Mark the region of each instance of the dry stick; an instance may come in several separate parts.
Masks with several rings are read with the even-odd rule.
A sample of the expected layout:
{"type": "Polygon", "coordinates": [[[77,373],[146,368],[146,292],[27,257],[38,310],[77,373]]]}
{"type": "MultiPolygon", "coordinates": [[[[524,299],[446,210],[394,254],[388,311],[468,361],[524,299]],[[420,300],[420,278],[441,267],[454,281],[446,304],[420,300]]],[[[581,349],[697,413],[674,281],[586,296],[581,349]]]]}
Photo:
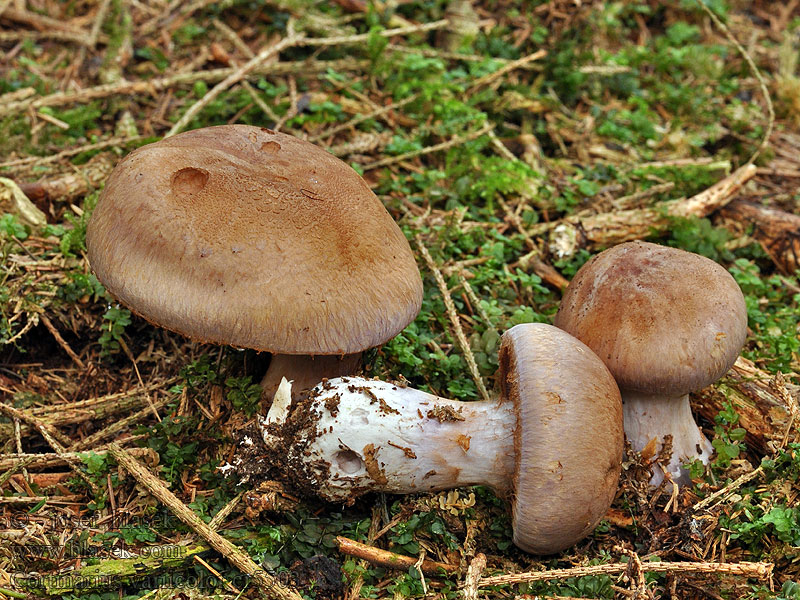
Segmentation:
{"type": "Polygon", "coordinates": [[[9,6],[4,9],[2,17],[7,19],[35,26],[42,31],[51,30],[65,31],[76,35],[82,35],[84,44],[86,45],[88,36],[86,32],[78,28],[72,26],[61,20],[42,15],[25,10],[21,10],[9,6]]]}
{"type": "Polygon", "coordinates": [[[757,169],[754,165],[748,163],[737,169],[731,174],[705,190],[686,200],[667,203],[667,213],[672,216],[686,217],[693,216],[705,216],[727,204],[745,183],[755,176],[757,169]]]}
{"type": "MultiPolygon", "coordinates": [[[[21,435],[21,427],[19,419],[14,418],[13,421],[14,435],[17,453],[22,453],[23,449],[21,435]]],[[[29,474],[27,469],[23,468],[22,470],[25,481],[29,481],[29,474]]]]}
{"type": "MultiPolygon", "coordinates": [[[[396,44],[387,44],[386,50],[400,53],[413,54],[417,54],[428,57],[440,58],[450,60],[460,60],[470,62],[482,62],[486,60],[486,56],[445,51],[435,49],[408,47],[396,44]]],[[[510,60],[497,57],[492,57],[492,61],[507,64],[511,62],[510,60]]]]}
{"type": "Polygon", "coordinates": [[[37,426],[41,434],[50,446],[55,450],[58,455],[63,457],[69,465],[75,472],[89,487],[95,495],[100,491],[98,487],[83,470],[83,462],[79,459],[67,458],[66,448],[53,438],[48,430],[42,424],[37,426]]]}
{"type": "Polygon", "coordinates": [[[68,130],[70,127],[70,125],[64,121],[50,115],[41,112],[37,112],[35,116],[40,119],[53,125],[63,130],[68,130]]]}
{"type": "Polygon", "coordinates": [[[523,236],[530,251],[525,257],[525,262],[521,258],[519,263],[530,263],[535,273],[545,281],[559,290],[563,291],[570,282],[553,267],[541,259],[541,251],[527,231],[519,216],[512,210],[502,197],[499,197],[499,203],[516,228],[523,236]]]}
{"type": "Polygon", "coordinates": [[[795,422],[797,418],[798,411],[797,404],[794,399],[788,396],[789,400],[788,404],[789,408],[790,417],[786,426],[779,448],[781,449],[785,448],[788,442],[790,434],[793,428],[795,428],[795,422]]]}
{"type": "Polygon", "coordinates": [[[798,411],[797,403],[786,388],[786,383],[783,374],[778,371],[769,383],[769,387],[774,391],[776,395],[784,403],[789,414],[789,418],[784,430],[784,433],[778,446],[778,450],[783,450],[788,442],[790,434],[794,426],[798,411]]]}
{"type": "MultiPolygon", "coordinates": [[[[83,165],[77,166],[68,163],[63,167],[71,169],[66,172],[57,172],[50,176],[36,181],[25,183],[20,183],[19,188],[28,198],[35,203],[50,201],[68,204],[77,199],[82,198],[103,185],[117,162],[116,157],[107,152],[96,155],[83,165]]],[[[33,169],[32,165],[28,167],[23,167],[15,170],[15,177],[19,180],[27,177],[33,169]]]]}
{"type": "Polygon", "coordinates": [[[471,374],[482,398],[488,401],[490,397],[481,377],[473,354],[462,328],[460,321],[451,296],[440,270],[437,266],[419,235],[415,235],[415,239],[419,250],[435,278],[441,294],[456,337],[469,368],[471,374]]]}
{"type": "Polygon", "coordinates": [[[87,42],[86,47],[94,49],[96,46],[101,29],[110,8],[111,0],[102,0],[96,16],[89,36],[87,42]]]}
{"type": "Polygon", "coordinates": [[[615,546],[615,550],[629,556],[628,567],[626,573],[632,588],[632,598],[653,598],[649,593],[641,560],[638,554],[626,548],[619,546],[615,546]]]}
{"type": "Polygon", "coordinates": [[[243,573],[251,577],[253,581],[270,599],[285,600],[303,600],[296,592],[282,585],[236,546],[213,530],[167,488],[159,479],[116,443],[108,445],[108,453],[158,500],[164,504],[180,519],[191,528],[203,539],[224,556],[243,573]]]}
{"type": "Polygon", "coordinates": [[[763,471],[762,467],[760,464],[757,468],[750,472],[744,474],[726,486],[718,490],[707,497],[701,500],[691,507],[692,511],[696,512],[704,509],[717,499],[738,489],[744,484],[753,479],[763,471]]]}
{"type": "MultiPolygon", "coordinates": [[[[357,34],[346,36],[340,36],[325,38],[308,38],[304,37],[299,39],[299,45],[317,47],[353,44],[368,41],[373,34],[368,33],[366,34],[357,34]]],[[[388,29],[379,32],[378,35],[388,38],[401,35],[404,35],[442,29],[447,27],[451,24],[447,18],[429,23],[388,29]]]]}
{"type": "MultiPolygon", "coordinates": [[[[235,31],[227,25],[217,19],[212,22],[216,28],[226,36],[247,59],[251,59],[255,56],[251,49],[247,46],[235,31]]],[[[264,101],[253,87],[246,79],[241,82],[242,87],[246,90],[253,100],[267,117],[276,123],[280,119],[269,106],[264,101]]],[[[231,60],[231,64],[235,67],[240,66],[235,62],[231,60]]]]}
{"type": "Polygon", "coordinates": [[[56,154],[42,157],[34,156],[8,161],[0,164],[0,168],[27,165],[31,163],[44,164],[61,161],[59,160],[85,152],[97,150],[113,146],[120,146],[143,139],[145,137],[139,135],[135,136],[122,138],[116,137],[104,141],[65,150],[56,154]]]}
{"type": "MultiPolygon", "coordinates": [[[[292,30],[289,35],[274,45],[262,51],[236,70],[229,76],[215,86],[193,105],[186,112],[164,137],[169,137],[181,131],[200,111],[220,94],[231,86],[239,81],[270,57],[290,47],[299,46],[309,46],[313,47],[330,46],[359,43],[368,40],[371,34],[363,34],[325,38],[309,38],[296,36],[292,30]]],[[[416,26],[396,28],[382,31],[379,35],[386,37],[427,31],[444,28],[450,23],[446,20],[441,20],[432,23],[416,26]]]]}
{"type": "Polygon", "coordinates": [[[479,78],[472,84],[466,94],[471,95],[481,86],[492,82],[513,70],[544,57],[548,54],[545,50],[541,49],[540,50],[521,58],[508,63],[498,70],[483,76],[479,78]]]}
{"type": "Polygon", "coordinates": [[[720,28],[728,39],[737,49],[758,81],[767,106],[768,114],[768,123],[765,133],[759,146],[748,160],[748,164],[754,163],[760,154],[766,149],[774,127],[775,115],[772,100],[766,83],[760,71],[750,55],[739,42],[730,30],[705,3],[700,0],[696,0],[697,4],[706,12],[718,28],[720,28]]]}
{"type": "Polygon", "coordinates": [[[720,214],[724,219],[745,227],[751,224],[756,224],[752,234],[782,273],[789,275],[794,274],[800,267],[800,215],[783,211],[777,208],[738,198],[723,208],[720,214]]]}
{"type": "Polygon", "coordinates": [[[245,493],[246,492],[242,491],[225,505],[225,506],[216,513],[207,526],[213,530],[218,530],[240,502],[245,493]]]}
{"type": "Polygon", "coordinates": [[[534,595],[526,594],[514,595],[514,600],[599,600],[596,597],[592,598],[582,596],[580,597],[568,597],[557,595],[542,595],[538,594],[534,595]]]}
{"type": "Polygon", "coordinates": [[[57,342],[67,354],[80,369],[85,369],[86,366],[63,338],[54,326],[49,318],[46,314],[41,314],[40,319],[41,321],[57,342]]]}
{"type": "Polygon", "coordinates": [[[480,300],[469,283],[464,275],[465,268],[458,271],[459,282],[481,318],[487,326],[492,329],[496,329],[492,323],[490,318],[484,307],[481,304],[480,300]]]}
{"type": "MultiPolygon", "coordinates": [[[[172,16],[174,9],[180,7],[181,2],[172,2],[164,11],[143,24],[138,33],[141,36],[146,36],[152,33],[167,22],[172,16]]],[[[190,15],[197,10],[202,8],[214,0],[196,0],[183,7],[178,16],[184,18],[190,15]]]]}
{"type": "Polygon", "coordinates": [[[638,191],[628,195],[611,200],[611,204],[617,209],[626,209],[640,201],[659,194],[671,191],[675,186],[675,182],[667,182],[662,184],[658,184],[646,189],[638,191]]]}
{"type": "Polygon", "coordinates": [[[478,586],[481,575],[486,566],[487,561],[486,556],[482,553],[478,553],[471,562],[467,569],[464,585],[463,596],[463,600],[478,600],[478,586]]]}
{"type": "MultiPolygon", "coordinates": [[[[343,554],[363,559],[372,564],[392,569],[405,570],[417,565],[418,559],[411,557],[397,554],[393,552],[373,547],[342,536],[336,536],[339,551],[343,554]]],[[[441,569],[448,573],[457,571],[457,566],[425,559],[418,567],[424,574],[437,575],[441,569]]]]}
{"type": "Polygon", "coordinates": [[[23,100],[36,94],[35,88],[31,87],[25,87],[0,95],[0,105],[4,105],[9,102],[23,100]]]}
{"type": "Polygon", "coordinates": [[[537,235],[552,229],[549,246],[557,257],[569,256],[582,247],[590,248],[615,244],[652,235],[653,231],[661,231],[669,227],[674,217],[703,217],[726,205],[746,182],[754,176],[757,170],[753,164],[746,164],[705,190],[690,198],[662,202],[646,208],[624,210],[598,214],[585,217],[567,217],[563,219],[531,228],[528,232],[537,235]]]}
{"type": "Polygon", "coordinates": [[[267,59],[296,44],[298,39],[295,35],[291,34],[277,43],[263,50],[212,88],[199,100],[189,108],[164,137],[166,138],[174,135],[179,132],[206,106],[224,91],[245,77],[267,59]]]}
{"type": "Polygon", "coordinates": [[[236,31],[218,19],[214,19],[212,23],[245,57],[249,59],[254,57],[255,54],[252,51],[243,41],[236,31]]]}
{"type": "MultiPolygon", "coordinates": [[[[37,469],[46,469],[54,467],[60,467],[68,464],[68,459],[81,460],[81,453],[75,452],[65,452],[61,454],[52,453],[24,454],[12,453],[0,454],[0,470],[15,469],[24,466],[30,470],[37,469]]],[[[132,454],[146,456],[155,454],[154,451],[148,448],[137,448],[135,447],[129,450],[132,454]]],[[[148,436],[144,434],[139,435],[126,438],[122,443],[127,443],[143,439],[148,436]]],[[[107,449],[104,447],[94,449],[90,452],[100,456],[107,454],[107,449]]]]}
{"type": "MultiPolygon", "coordinates": [[[[752,361],[740,356],[729,371],[724,380],[724,394],[713,393],[713,389],[703,390],[699,395],[699,402],[694,404],[699,414],[708,419],[712,419],[724,408],[724,404],[729,400],[739,415],[738,425],[746,431],[746,441],[749,448],[762,455],[773,454],[776,446],[781,440],[781,435],[790,420],[791,416],[787,410],[785,399],[776,393],[775,387],[770,383],[772,376],[755,365],[752,361]]],[[[794,387],[791,393],[795,393],[800,388],[794,387]]]]}
{"type": "Polygon", "coordinates": [[[510,161],[515,162],[519,160],[502,142],[498,137],[493,128],[487,134],[496,150],[504,157],[510,161]]]}
{"type": "MultiPolygon", "coordinates": [[[[101,419],[116,413],[129,410],[143,404],[143,389],[136,388],[125,391],[79,401],[32,408],[29,413],[47,423],[53,425],[81,423],[91,419],[101,419]]],[[[146,391],[166,388],[180,379],[172,377],[147,385],[146,391]]]]}
{"type": "Polygon", "coordinates": [[[47,502],[51,504],[58,503],[74,504],[80,501],[85,501],[85,496],[74,494],[69,495],[55,496],[20,496],[0,497],[0,505],[5,504],[23,504],[47,502]]]}
{"type": "Polygon", "coordinates": [[[83,45],[86,44],[86,34],[51,29],[43,31],[30,31],[30,30],[6,32],[0,32],[0,42],[8,42],[19,41],[28,39],[37,41],[44,39],[73,42],[83,45]]]}
{"type": "Polygon", "coordinates": [[[640,163],[630,163],[626,165],[620,165],[627,170],[644,168],[653,169],[674,167],[676,168],[691,167],[704,167],[709,170],[713,170],[726,169],[730,168],[730,161],[722,160],[722,161],[715,157],[699,157],[695,158],[682,158],[652,161],[640,163]]]}
{"type": "Polygon", "coordinates": [[[120,337],[118,343],[132,364],[139,384],[139,388],[144,394],[151,411],[151,412],[159,423],[161,422],[161,418],[145,385],[142,378],[136,361],[131,351],[122,337],[120,337]]]}
{"type": "Polygon", "coordinates": [[[427,596],[428,592],[428,587],[424,575],[422,568],[423,563],[426,561],[426,550],[421,547],[419,557],[413,566],[419,574],[423,597],[427,596]]]}
{"type": "MultiPolygon", "coordinates": [[[[689,562],[647,562],[641,564],[644,572],[692,574],[716,574],[748,577],[771,580],[774,564],[765,562],[719,563],[689,562]]],[[[614,563],[610,564],[503,575],[480,579],[479,587],[484,587],[516,584],[584,576],[622,574],[631,566],[627,563],[614,563]]]]}
{"type": "Polygon", "coordinates": [[[393,135],[391,131],[385,131],[381,133],[358,133],[353,136],[349,142],[328,147],[327,151],[338,157],[347,156],[353,154],[363,154],[371,152],[379,148],[383,148],[390,142],[393,135]]]}
{"type": "Polygon", "coordinates": [[[446,142],[418,150],[387,158],[362,166],[365,171],[397,163],[412,158],[451,148],[477,138],[485,134],[492,129],[493,125],[490,123],[478,130],[469,134],[462,136],[457,136],[446,142]]]}
{"type": "Polygon", "coordinates": [[[109,426],[96,432],[85,438],[76,442],[68,448],[71,451],[82,451],[90,449],[102,440],[109,438],[131,425],[140,421],[153,414],[153,410],[157,411],[164,407],[169,401],[168,397],[154,403],[150,406],[116,421],[109,426]]]}
{"type": "MultiPolygon", "coordinates": [[[[36,109],[46,106],[56,106],[76,102],[82,102],[117,95],[127,95],[132,96],[142,93],[156,93],[173,86],[181,84],[192,84],[198,81],[217,81],[225,79],[238,69],[232,67],[180,73],[146,81],[124,81],[87,88],[76,92],[59,92],[43,97],[25,99],[0,105],[0,117],[30,108],[36,109]]],[[[309,60],[273,63],[256,68],[253,72],[259,74],[272,74],[276,75],[304,71],[326,70],[329,68],[337,70],[358,70],[369,64],[369,59],[357,60],[348,58],[335,60],[323,61],[309,60]]]]}
{"type": "Polygon", "coordinates": [[[242,591],[238,589],[234,586],[228,580],[209,564],[198,555],[194,555],[193,557],[195,561],[199,562],[200,564],[216,577],[223,582],[228,589],[235,594],[240,595],[242,594],[242,591]]]}
{"type": "Polygon", "coordinates": [[[44,421],[21,410],[15,408],[0,402],[0,413],[10,418],[15,418],[28,425],[36,428],[40,431],[47,431],[51,438],[57,441],[60,445],[67,446],[71,445],[72,441],[68,438],[59,432],[49,424],[44,421]]]}
{"type": "MultiPolygon", "coordinates": [[[[367,535],[367,540],[370,545],[377,539],[378,527],[380,523],[381,515],[381,510],[377,507],[373,507],[370,524],[367,535]]],[[[344,600],[355,600],[360,597],[360,593],[364,583],[364,579],[362,574],[358,573],[352,582],[344,600]]],[[[359,561],[359,567],[364,568],[369,564],[363,559],[359,561]]]]}
{"type": "Polygon", "coordinates": [[[308,141],[312,142],[317,142],[330,137],[342,131],[352,128],[365,121],[371,119],[376,118],[393,110],[398,109],[410,103],[418,98],[420,94],[413,94],[412,96],[378,109],[368,114],[358,116],[345,123],[333,127],[315,136],[310,137],[308,141]]]}
{"type": "MultiPolygon", "coordinates": [[[[0,470],[4,470],[4,472],[0,474],[0,488],[19,470],[21,470],[25,473],[27,472],[26,467],[34,461],[33,455],[29,455],[29,457],[25,459],[16,461],[11,464],[4,467],[0,467],[0,470]]],[[[28,478],[26,475],[26,481],[28,478]]]]}
{"type": "MultiPolygon", "coordinates": [[[[530,263],[535,273],[546,282],[560,290],[564,290],[570,282],[565,278],[553,267],[542,260],[540,250],[524,226],[520,218],[508,205],[503,198],[499,196],[499,203],[516,228],[523,236],[530,251],[523,262],[530,263]]],[[[487,133],[492,143],[499,153],[509,160],[519,162],[518,158],[505,146],[492,129],[487,133]]],[[[519,263],[523,263],[522,258],[519,263]]]]}
{"type": "Polygon", "coordinates": [[[71,456],[66,452],[66,447],[71,444],[71,440],[63,435],[46,423],[20,410],[2,403],[0,403],[0,413],[13,419],[18,419],[36,428],[53,449],[87,484],[94,494],[97,492],[98,488],[82,469],[83,464],[79,457],[71,456]]]}

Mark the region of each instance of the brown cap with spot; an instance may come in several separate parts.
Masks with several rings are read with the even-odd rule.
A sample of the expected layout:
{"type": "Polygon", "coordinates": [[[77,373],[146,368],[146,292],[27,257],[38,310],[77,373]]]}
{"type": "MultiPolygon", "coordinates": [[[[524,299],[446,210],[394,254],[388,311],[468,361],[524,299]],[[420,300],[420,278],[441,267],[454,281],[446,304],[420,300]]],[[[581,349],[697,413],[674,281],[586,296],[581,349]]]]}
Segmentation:
{"type": "Polygon", "coordinates": [[[734,363],[746,339],[747,315],[743,294],[732,276],[721,266],[708,258],[682,250],[639,241],[615,246],[596,255],[579,270],[567,288],[554,324],[583,341],[606,363],[622,390],[677,397],[709,385],[721,377],[734,363]]]}
{"type": "Polygon", "coordinates": [[[87,228],[87,248],[92,269],[113,296],[149,321],[195,339],[285,354],[349,354],[382,344],[403,329],[419,313],[423,285],[407,239],[363,179],[347,164],[315,145],[282,133],[245,125],[227,125],[190,131],[140,148],[121,161],[109,178],[87,228]]]}
{"type": "Polygon", "coordinates": [[[565,332],[547,324],[525,324],[513,327],[503,335],[499,352],[499,375],[503,397],[514,400],[518,422],[515,438],[517,458],[512,504],[512,522],[515,544],[526,551],[539,554],[551,554],[569,547],[590,533],[608,510],[615,496],[623,455],[623,427],[622,404],[618,387],[606,366],[586,345],[565,332]]]}

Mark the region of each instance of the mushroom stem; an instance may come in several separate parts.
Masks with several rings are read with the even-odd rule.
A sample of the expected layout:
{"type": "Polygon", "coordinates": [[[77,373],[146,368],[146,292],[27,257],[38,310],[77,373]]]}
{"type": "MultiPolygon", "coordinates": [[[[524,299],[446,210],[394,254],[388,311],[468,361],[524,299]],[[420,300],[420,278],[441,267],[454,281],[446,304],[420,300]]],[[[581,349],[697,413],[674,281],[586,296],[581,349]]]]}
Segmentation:
{"type": "Polygon", "coordinates": [[[514,432],[517,420],[513,401],[459,402],[389,383],[361,378],[347,377],[328,381],[315,388],[309,398],[294,405],[285,419],[271,410],[263,426],[265,443],[275,451],[275,455],[286,461],[294,482],[330,501],[349,501],[360,494],[371,491],[402,493],[430,491],[480,484],[491,486],[501,495],[506,495],[512,490],[515,459],[514,432]]]}
{"type": "Polygon", "coordinates": [[[261,382],[263,400],[271,401],[283,377],[292,382],[293,395],[296,399],[299,393],[312,388],[321,382],[323,378],[334,378],[355,373],[359,366],[362,353],[339,355],[320,355],[316,356],[273,354],[268,369],[261,382]]]}
{"type": "MultiPolygon", "coordinates": [[[[681,468],[683,464],[699,458],[703,463],[707,465],[714,448],[698,427],[692,415],[688,395],[673,397],[622,390],[624,426],[625,433],[634,451],[641,452],[655,437],[657,441],[656,454],[662,449],[664,435],[672,435],[672,453],[668,464],[663,465],[674,481],[680,485],[691,484],[688,469],[681,468]]],[[[656,467],[650,482],[655,486],[659,485],[663,479],[663,472],[656,467]]]]}

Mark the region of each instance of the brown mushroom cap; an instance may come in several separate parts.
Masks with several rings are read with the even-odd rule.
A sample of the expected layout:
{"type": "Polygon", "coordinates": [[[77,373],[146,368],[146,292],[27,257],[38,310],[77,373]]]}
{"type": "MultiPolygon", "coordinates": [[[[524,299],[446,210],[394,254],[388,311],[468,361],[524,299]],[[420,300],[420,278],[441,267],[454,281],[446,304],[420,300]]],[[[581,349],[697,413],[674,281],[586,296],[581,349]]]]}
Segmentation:
{"type": "Polygon", "coordinates": [[[622,244],[601,252],[580,268],[566,291],[554,323],[587,344],[606,363],[622,390],[630,390],[648,394],[679,396],[704,387],[719,379],[734,363],[746,339],[747,315],[743,294],[733,278],[722,266],[705,257],[678,249],[637,241],[622,244]]]}
{"type": "Polygon", "coordinates": [[[381,344],[402,330],[420,310],[422,294],[421,278],[408,242],[379,199],[352,168],[319,147],[285,134],[247,125],[227,125],[190,131],[137,149],[120,162],[110,176],[87,228],[87,248],[92,269],[113,296],[149,321],[195,339],[285,354],[350,354],[381,344]]]}
{"type": "Polygon", "coordinates": [[[620,473],[623,450],[623,420],[620,393],[610,372],[598,357],[584,344],[565,332],[546,324],[526,324],[513,327],[503,335],[499,352],[501,385],[504,397],[514,401],[519,416],[515,440],[517,451],[515,482],[512,503],[512,522],[515,544],[526,551],[539,554],[550,554],[567,548],[591,532],[609,508],[614,498],[620,473]]]}

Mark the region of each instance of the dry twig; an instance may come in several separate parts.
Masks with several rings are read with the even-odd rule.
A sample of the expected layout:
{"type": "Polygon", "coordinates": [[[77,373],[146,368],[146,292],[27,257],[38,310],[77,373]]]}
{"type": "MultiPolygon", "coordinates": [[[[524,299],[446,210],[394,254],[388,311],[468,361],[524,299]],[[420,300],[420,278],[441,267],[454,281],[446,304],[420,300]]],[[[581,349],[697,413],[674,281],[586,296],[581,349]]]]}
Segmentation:
{"type": "Polygon", "coordinates": [[[73,361],[80,369],[85,369],[86,365],[82,361],[60,334],[46,314],[42,314],[39,318],[56,341],[73,361]]]}
{"type": "MultiPolygon", "coordinates": [[[[418,559],[416,558],[397,554],[393,552],[381,549],[358,542],[342,536],[337,536],[336,541],[340,552],[347,555],[363,559],[372,564],[388,568],[403,570],[407,570],[411,567],[417,565],[418,559]]],[[[449,574],[458,570],[456,566],[429,560],[424,560],[418,567],[424,574],[437,575],[442,569],[449,574]]]]}
{"type": "MultiPolygon", "coordinates": [[[[774,564],[765,562],[719,563],[691,562],[665,562],[642,562],[642,568],[643,572],[693,574],[716,574],[730,576],[739,576],[764,580],[771,580],[774,564]]],[[[560,569],[494,576],[481,579],[478,587],[485,587],[501,585],[512,585],[557,579],[562,579],[595,575],[609,575],[625,573],[629,567],[629,563],[612,563],[609,564],[560,569]]]]}
{"type": "Polygon", "coordinates": [[[752,165],[768,145],[774,125],[775,119],[775,114],[772,101],[766,81],[752,58],[726,25],[725,25],[708,5],[700,0],[696,0],[697,4],[704,10],[715,24],[725,35],[743,57],[751,71],[758,81],[763,96],[767,107],[768,115],[768,122],[761,143],[748,160],[747,165],[752,165]]]}
{"type": "Polygon", "coordinates": [[[441,272],[418,234],[415,238],[418,248],[436,281],[443,299],[448,316],[453,327],[454,333],[469,368],[471,374],[482,399],[489,400],[490,398],[479,371],[473,354],[462,328],[458,314],[441,272]]]}
{"type": "Polygon", "coordinates": [[[155,497],[164,504],[182,521],[191,528],[203,539],[224,556],[244,574],[250,576],[255,584],[272,600],[303,600],[296,592],[285,587],[255,563],[251,558],[225,538],[212,529],[170,491],[165,485],[118,444],[113,443],[108,446],[108,451],[120,465],[124,468],[155,497]]]}
{"type": "Polygon", "coordinates": [[[487,557],[482,553],[478,553],[473,559],[467,569],[463,591],[463,600],[478,600],[478,592],[479,582],[483,571],[486,567],[487,557]]]}
{"type": "Polygon", "coordinates": [[[480,129],[469,134],[461,136],[457,136],[448,141],[425,148],[386,158],[363,166],[363,169],[366,171],[404,161],[409,159],[439,151],[448,149],[480,137],[492,129],[493,125],[490,122],[480,129]]]}
{"type": "Polygon", "coordinates": [[[667,229],[674,218],[703,217],[726,205],[749,179],[755,175],[756,167],[751,164],[746,164],[727,177],[719,181],[707,189],[688,199],[667,201],[647,208],[626,210],[603,213],[582,218],[578,217],[568,217],[560,221],[544,224],[543,230],[552,229],[549,245],[550,251],[560,258],[571,256],[581,248],[585,247],[590,249],[611,245],[652,235],[654,231],[663,231],[667,229]]]}

